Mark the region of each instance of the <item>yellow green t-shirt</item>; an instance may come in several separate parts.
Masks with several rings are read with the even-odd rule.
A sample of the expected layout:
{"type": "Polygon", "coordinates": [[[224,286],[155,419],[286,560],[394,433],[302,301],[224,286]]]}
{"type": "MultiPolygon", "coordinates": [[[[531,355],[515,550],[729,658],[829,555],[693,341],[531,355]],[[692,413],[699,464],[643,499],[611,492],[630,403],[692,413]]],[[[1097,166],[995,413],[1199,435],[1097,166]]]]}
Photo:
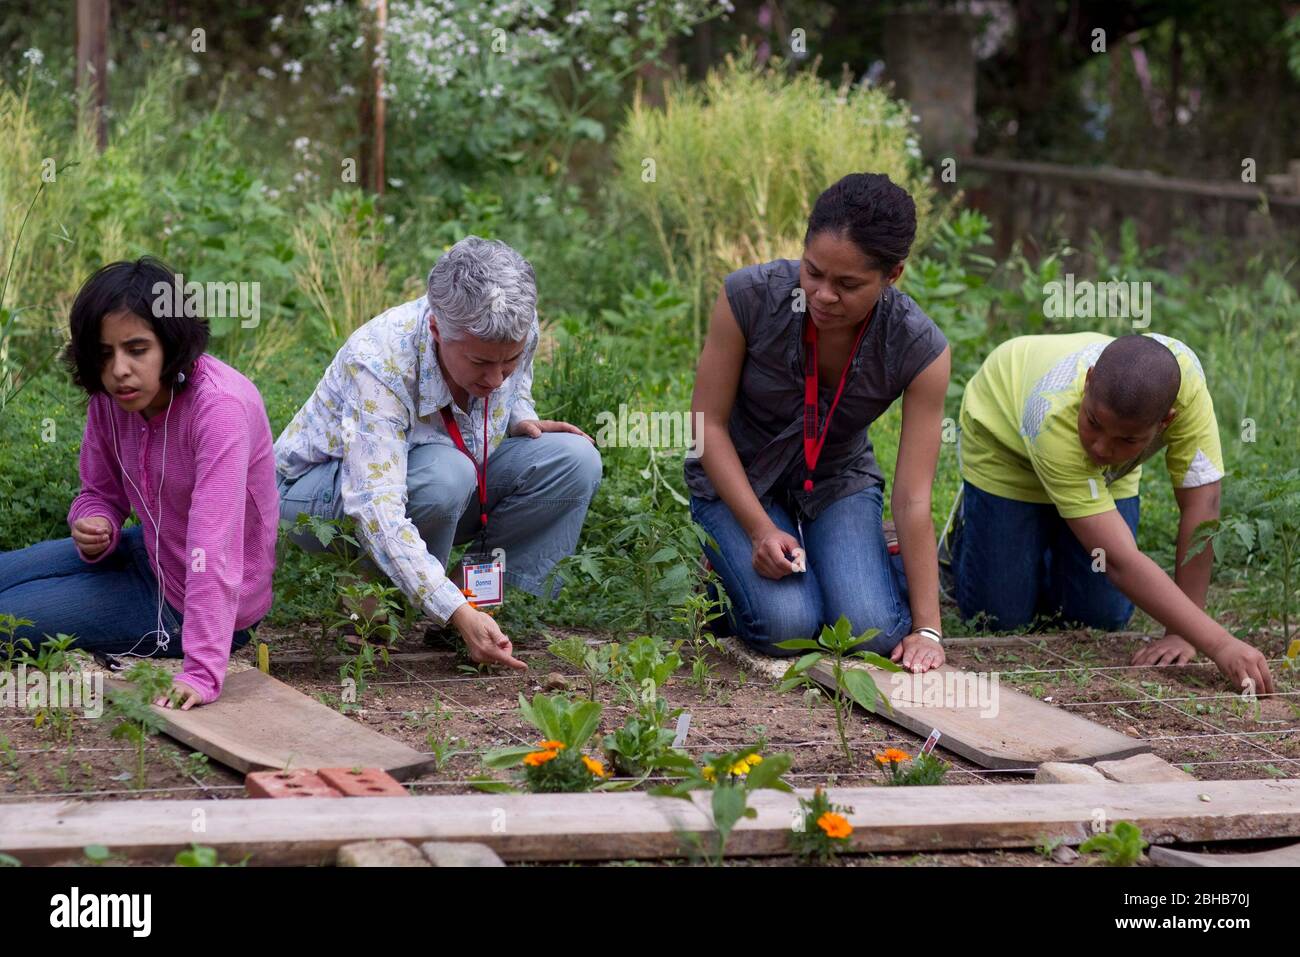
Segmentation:
{"type": "Polygon", "coordinates": [[[1086,375],[1113,337],[1098,333],[1017,337],[999,345],[987,358],[965,389],[960,412],[959,458],[962,477],[983,491],[1017,501],[1054,504],[1064,518],[1086,517],[1114,509],[1114,500],[1138,494],[1141,463],[1167,445],[1167,465],[1174,487],[1192,488],[1218,481],[1224,474],[1217,422],[1202,367],[1194,352],[1179,340],[1148,333],[1169,348],[1177,358],[1182,374],[1173,421],[1144,451],[1123,465],[1102,469],[1090,460],[1078,437],[1078,417],[1086,375]]]}

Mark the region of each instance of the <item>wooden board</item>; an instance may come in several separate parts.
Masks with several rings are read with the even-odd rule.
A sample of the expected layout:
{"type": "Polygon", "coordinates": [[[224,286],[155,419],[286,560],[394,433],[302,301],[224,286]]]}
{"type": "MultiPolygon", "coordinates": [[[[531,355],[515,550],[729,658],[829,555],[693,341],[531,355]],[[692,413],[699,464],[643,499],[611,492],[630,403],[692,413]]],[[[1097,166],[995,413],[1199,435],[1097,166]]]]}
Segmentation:
{"type": "Polygon", "coordinates": [[[1300,843],[1281,848],[1262,852],[1213,854],[1190,852],[1170,848],[1154,847],[1149,850],[1149,858],[1160,867],[1300,867],[1300,843]]]}
{"type": "MultiPolygon", "coordinates": [[[[868,668],[882,694],[896,702],[892,711],[882,706],[877,709],[878,716],[926,739],[935,727],[942,733],[938,746],[987,769],[1023,769],[1029,774],[1044,762],[1085,762],[1120,758],[1151,751],[1149,744],[1103,727],[1080,715],[1057,708],[1009,688],[999,680],[997,687],[997,714],[992,716],[978,704],[978,694],[966,694],[967,707],[928,707],[912,704],[911,673],[897,673],[908,680],[897,685],[902,694],[894,694],[894,673],[868,668]]],[[[754,652],[732,637],[719,641],[724,653],[744,666],[778,681],[794,659],[777,659],[754,652]]],[[[830,664],[823,662],[809,674],[823,686],[834,687],[830,664]]],[[[944,682],[952,680],[956,689],[957,675],[971,675],[947,665],[926,674],[939,675],[944,682]],[[941,677],[952,673],[953,679],[941,677]]],[[[924,703],[925,685],[919,689],[924,703]]]]}
{"type": "MultiPolygon", "coordinates": [[[[683,857],[682,831],[708,832],[707,793],[695,793],[692,802],[631,792],[540,795],[470,795],[332,799],[156,800],[0,803],[0,850],[28,864],[78,859],[84,846],[103,843],[116,855],[143,860],[168,860],[195,840],[217,849],[226,862],[251,854],[251,864],[330,863],[340,845],[363,840],[474,841],[486,844],[509,862],[683,857]]],[[[1089,837],[1095,816],[1135,823],[1151,843],[1300,837],[1300,779],[1153,784],[948,786],[910,787],[904,795],[892,788],[829,789],[831,801],[853,807],[853,852],[892,852],[1034,846],[1053,838],[1074,846],[1089,837]]],[[[727,847],[728,855],[752,856],[788,854],[788,837],[797,795],[762,790],[750,796],[757,817],[740,821],[727,847]]]]}
{"type": "MultiPolygon", "coordinates": [[[[371,730],[281,682],[245,665],[242,671],[231,668],[218,701],[186,711],[154,708],[163,720],[163,733],[241,773],[278,768],[379,767],[401,781],[434,767],[433,758],[371,730]]],[[[109,688],[125,686],[123,681],[111,679],[105,683],[109,688]]]]}
{"type": "MultiPolygon", "coordinates": [[[[1029,773],[1045,762],[1092,762],[1122,758],[1150,751],[1150,745],[1105,727],[1078,714],[1058,708],[988,679],[983,697],[975,690],[974,675],[946,664],[923,674],[893,673],[863,666],[893,707],[878,706],[875,714],[926,739],[934,728],[942,733],[938,745],[987,769],[1025,769],[1029,773]],[[926,704],[932,686],[937,691],[940,685],[952,691],[940,705],[926,704]]],[[[835,686],[830,664],[822,661],[809,674],[826,688],[835,686]]]]}

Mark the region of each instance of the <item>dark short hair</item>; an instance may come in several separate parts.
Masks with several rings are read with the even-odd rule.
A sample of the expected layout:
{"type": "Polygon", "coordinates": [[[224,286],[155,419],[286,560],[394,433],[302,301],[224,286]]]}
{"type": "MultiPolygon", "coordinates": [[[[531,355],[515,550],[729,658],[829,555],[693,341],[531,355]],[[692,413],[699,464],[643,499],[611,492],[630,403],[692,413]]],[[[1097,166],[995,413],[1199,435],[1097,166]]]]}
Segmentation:
{"type": "Polygon", "coordinates": [[[1094,366],[1090,386],[1094,393],[1094,398],[1119,419],[1148,427],[1162,421],[1173,406],[1181,385],[1181,370],[1177,359],[1168,347],[1156,339],[1140,334],[1131,334],[1117,338],[1105,347],[1094,366]]]}
{"type": "Polygon", "coordinates": [[[825,231],[847,236],[861,251],[872,267],[887,273],[907,257],[915,237],[917,225],[915,203],[907,191],[891,181],[886,173],[855,173],[847,175],[820,194],[813,208],[805,237],[805,245],[814,236],[825,231]]]}
{"type": "Polygon", "coordinates": [[[153,257],[145,256],[133,261],[119,261],[103,266],[87,279],[78,292],[70,312],[70,339],[63,353],[63,361],[69,369],[74,382],[90,395],[103,391],[100,333],[103,317],[124,310],[131,312],[149,325],[162,346],[164,357],[160,381],[178,391],[183,390],[194,376],[187,374],[185,383],[176,383],[177,373],[189,372],[208,344],[209,328],[205,318],[186,314],[183,295],[177,295],[175,274],[165,263],[153,257]],[[154,292],[160,283],[168,287],[168,293],[154,292]]]}

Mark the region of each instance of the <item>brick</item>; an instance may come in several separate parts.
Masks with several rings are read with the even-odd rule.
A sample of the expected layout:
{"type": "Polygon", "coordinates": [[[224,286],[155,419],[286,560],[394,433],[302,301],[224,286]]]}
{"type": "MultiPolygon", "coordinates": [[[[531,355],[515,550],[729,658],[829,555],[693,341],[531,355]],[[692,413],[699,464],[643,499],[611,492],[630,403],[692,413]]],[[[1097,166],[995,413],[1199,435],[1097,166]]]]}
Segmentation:
{"type": "Polygon", "coordinates": [[[1040,784],[1106,784],[1106,778],[1094,768],[1085,764],[1061,762],[1045,762],[1039,766],[1035,775],[1034,782],[1040,784]]]}
{"type": "Polygon", "coordinates": [[[436,867],[505,867],[504,861],[486,844],[472,842],[427,842],[420,845],[420,849],[431,864],[436,867]]]}
{"type": "Polygon", "coordinates": [[[245,788],[250,798],[339,797],[343,796],[315,772],[307,769],[294,769],[292,770],[269,770],[248,773],[245,780],[245,788]]]}
{"type": "Polygon", "coordinates": [[[432,866],[422,852],[411,844],[401,840],[376,840],[351,843],[340,847],[336,859],[337,866],[352,867],[428,867],[432,866]]]}
{"type": "Polygon", "coordinates": [[[326,784],[336,789],[345,797],[410,797],[409,792],[397,781],[381,769],[375,768],[354,769],[350,768],[322,768],[317,773],[326,784]]]}
{"type": "Polygon", "coordinates": [[[1096,767],[1107,779],[1122,783],[1136,783],[1183,782],[1196,780],[1193,776],[1151,753],[1144,753],[1120,760],[1096,762],[1096,767]]]}

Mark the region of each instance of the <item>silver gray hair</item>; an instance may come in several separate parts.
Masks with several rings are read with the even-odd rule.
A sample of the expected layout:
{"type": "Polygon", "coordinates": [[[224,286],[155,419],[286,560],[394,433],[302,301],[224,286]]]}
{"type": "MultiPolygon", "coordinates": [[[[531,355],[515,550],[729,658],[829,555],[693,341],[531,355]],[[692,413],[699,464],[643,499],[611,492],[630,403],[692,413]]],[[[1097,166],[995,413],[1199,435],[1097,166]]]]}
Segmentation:
{"type": "Polygon", "coordinates": [[[455,243],[433,266],[427,280],[428,306],[436,318],[440,334],[454,340],[461,339],[467,334],[489,342],[518,342],[527,338],[535,314],[537,297],[535,274],[529,262],[507,244],[470,235],[455,243]]]}

